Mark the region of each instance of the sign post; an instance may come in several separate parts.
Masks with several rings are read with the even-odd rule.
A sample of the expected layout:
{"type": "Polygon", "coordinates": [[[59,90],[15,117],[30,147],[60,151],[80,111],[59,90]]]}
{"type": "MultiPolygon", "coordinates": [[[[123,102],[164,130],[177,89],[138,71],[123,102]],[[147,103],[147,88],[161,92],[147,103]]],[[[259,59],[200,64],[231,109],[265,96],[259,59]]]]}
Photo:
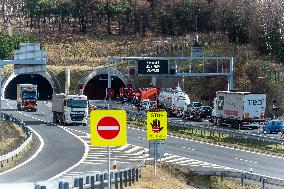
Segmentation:
{"type": "Polygon", "coordinates": [[[154,142],[154,176],[156,177],[156,172],[157,154],[158,149],[157,142],[157,141],[162,140],[166,140],[167,134],[167,112],[163,111],[159,112],[148,112],[147,115],[147,140],[153,140],[154,142]]]}
{"type": "Polygon", "coordinates": [[[126,128],[126,114],[125,110],[93,110],[90,114],[90,125],[91,141],[91,145],[96,146],[107,146],[108,152],[108,188],[110,188],[111,181],[110,176],[111,165],[110,158],[110,146],[122,146],[126,144],[127,143],[126,128]]]}

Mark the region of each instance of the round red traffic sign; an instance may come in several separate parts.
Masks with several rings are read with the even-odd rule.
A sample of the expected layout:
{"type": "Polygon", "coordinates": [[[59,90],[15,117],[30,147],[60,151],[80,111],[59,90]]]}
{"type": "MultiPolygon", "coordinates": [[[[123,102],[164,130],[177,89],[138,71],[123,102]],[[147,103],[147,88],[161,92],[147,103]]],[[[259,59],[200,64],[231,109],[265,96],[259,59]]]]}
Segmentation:
{"type": "Polygon", "coordinates": [[[102,117],[104,118],[100,119],[97,125],[97,131],[101,138],[102,137],[104,139],[109,140],[113,139],[117,137],[120,131],[120,125],[116,118],[108,116],[106,117],[102,117]]]}

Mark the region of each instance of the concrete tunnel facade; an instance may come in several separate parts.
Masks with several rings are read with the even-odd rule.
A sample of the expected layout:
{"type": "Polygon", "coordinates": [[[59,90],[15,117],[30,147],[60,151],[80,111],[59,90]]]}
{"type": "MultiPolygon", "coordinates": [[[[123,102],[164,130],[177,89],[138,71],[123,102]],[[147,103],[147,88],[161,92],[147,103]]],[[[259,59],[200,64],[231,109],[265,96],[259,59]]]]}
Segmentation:
{"type": "MultiPolygon", "coordinates": [[[[2,83],[2,96],[6,99],[16,100],[16,88],[17,84],[25,83],[29,83],[38,85],[39,100],[51,100],[52,96],[52,93],[59,93],[64,92],[64,86],[60,86],[58,79],[53,75],[47,71],[42,73],[36,74],[16,74],[12,73],[5,78],[2,83]]],[[[70,94],[74,93],[78,94],[80,93],[79,88],[79,84],[83,84],[83,94],[87,96],[91,100],[100,100],[104,99],[106,95],[107,81],[107,68],[101,67],[91,71],[87,71],[83,77],[78,81],[72,81],[78,84],[77,85],[74,92],[70,90],[70,94]]],[[[111,71],[112,75],[112,87],[115,92],[115,96],[119,96],[119,89],[131,83],[131,80],[122,73],[116,70],[112,69],[111,71]]],[[[72,78],[72,72],[71,74],[71,80],[72,78]]]]}
{"type": "Polygon", "coordinates": [[[17,84],[21,84],[25,83],[34,84],[38,86],[39,100],[51,100],[53,91],[54,93],[60,93],[61,89],[61,88],[57,79],[48,72],[42,72],[44,73],[30,74],[15,74],[13,73],[4,79],[2,86],[2,96],[6,99],[16,100],[16,96],[17,84]]]}
{"type": "MultiPolygon", "coordinates": [[[[108,71],[106,67],[99,67],[92,71],[87,72],[85,76],[79,80],[76,91],[79,91],[79,85],[81,84],[83,87],[83,94],[89,97],[88,98],[88,99],[93,100],[100,100],[104,99],[106,95],[107,81],[107,77],[108,71]]],[[[119,94],[119,90],[121,87],[125,87],[126,85],[131,84],[131,80],[126,76],[122,73],[116,70],[112,69],[111,70],[112,75],[111,86],[114,90],[114,95],[116,98],[119,94]]]]}

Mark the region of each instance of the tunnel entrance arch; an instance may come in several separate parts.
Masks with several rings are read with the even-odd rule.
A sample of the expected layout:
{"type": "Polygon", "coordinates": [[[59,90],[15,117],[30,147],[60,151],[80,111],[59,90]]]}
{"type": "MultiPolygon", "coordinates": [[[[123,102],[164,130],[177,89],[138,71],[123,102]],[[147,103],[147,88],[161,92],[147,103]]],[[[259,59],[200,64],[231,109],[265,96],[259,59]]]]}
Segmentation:
{"type": "MultiPolygon", "coordinates": [[[[83,84],[83,94],[87,96],[89,100],[100,100],[104,99],[106,95],[107,81],[107,68],[103,67],[99,68],[97,68],[93,71],[88,72],[85,77],[84,77],[78,82],[78,87],[79,85],[79,84],[83,84]]],[[[112,74],[112,78],[111,83],[112,81],[112,87],[114,90],[114,96],[117,97],[119,96],[119,89],[126,86],[131,83],[130,79],[120,72],[116,70],[113,69],[111,70],[112,74]]],[[[77,86],[77,90],[80,90],[79,89],[77,86]]]]}
{"type": "Polygon", "coordinates": [[[38,86],[39,100],[51,100],[53,92],[58,93],[61,91],[60,86],[58,82],[55,77],[54,77],[50,74],[47,72],[43,72],[45,73],[35,74],[15,74],[13,73],[5,79],[2,86],[3,92],[3,97],[6,99],[16,100],[16,90],[17,84],[22,84],[26,83],[30,84],[34,84],[38,86]]]}

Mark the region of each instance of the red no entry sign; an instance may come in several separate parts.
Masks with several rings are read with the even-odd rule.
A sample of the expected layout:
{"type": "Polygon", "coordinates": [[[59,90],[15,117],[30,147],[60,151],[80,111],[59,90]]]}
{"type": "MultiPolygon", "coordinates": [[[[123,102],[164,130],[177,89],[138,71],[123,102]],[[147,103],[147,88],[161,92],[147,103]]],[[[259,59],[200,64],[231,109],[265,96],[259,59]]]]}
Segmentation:
{"type": "Polygon", "coordinates": [[[113,139],[117,137],[120,131],[120,125],[117,119],[113,117],[108,116],[106,117],[102,117],[104,118],[100,119],[97,125],[97,131],[100,137],[102,137],[104,139],[109,140],[113,139]]]}

